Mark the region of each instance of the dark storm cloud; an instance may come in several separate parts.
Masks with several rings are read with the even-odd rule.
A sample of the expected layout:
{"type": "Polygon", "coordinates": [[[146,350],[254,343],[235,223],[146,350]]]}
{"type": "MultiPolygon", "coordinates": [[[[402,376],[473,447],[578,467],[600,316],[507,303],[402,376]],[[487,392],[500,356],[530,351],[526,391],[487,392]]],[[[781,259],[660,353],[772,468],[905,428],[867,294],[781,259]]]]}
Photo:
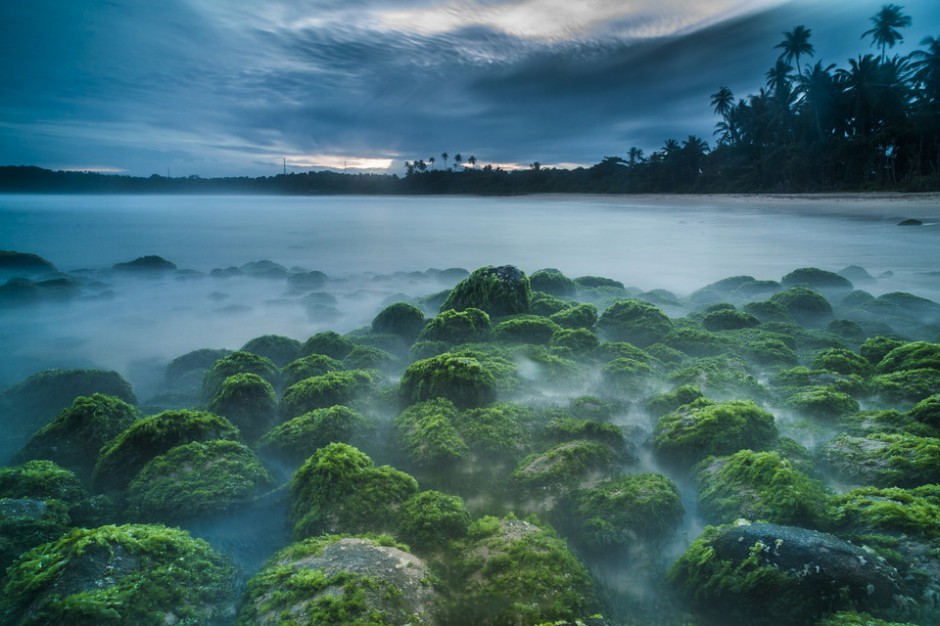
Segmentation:
{"type": "MultiPolygon", "coordinates": [[[[161,3],[34,0],[0,6],[3,92],[0,96],[0,162],[50,166],[111,166],[146,175],[172,165],[175,173],[213,175],[271,173],[284,157],[305,164],[330,157],[424,158],[444,152],[474,154],[483,162],[592,163],[636,145],[650,152],[668,138],[696,134],[710,141],[713,123],[708,96],[725,84],[742,97],[759,89],[782,32],[800,23],[812,28],[818,59],[844,64],[846,57],[870,51],[859,37],[881,2],[794,2],[713,0],[677,11],[680,1],[586,2],[580,14],[556,0],[466,0],[449,4],[428,1],[274,2],[232,5],[214,0],[167,0],[161,3]]],[[[905,32],[907,52],[940,21],[940,6],[933,0],[905,3],[915,27],[905,32]]]]}

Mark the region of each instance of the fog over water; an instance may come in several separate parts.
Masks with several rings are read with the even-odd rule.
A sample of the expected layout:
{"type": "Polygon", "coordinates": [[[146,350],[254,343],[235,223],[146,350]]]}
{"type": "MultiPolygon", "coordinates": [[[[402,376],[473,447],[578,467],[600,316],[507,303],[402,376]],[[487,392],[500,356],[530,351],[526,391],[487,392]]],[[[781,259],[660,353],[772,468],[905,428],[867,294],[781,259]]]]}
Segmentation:
{"type": "Polygon", "coordinates": [[[721,278],[744,274],[775,281],[797,267],[813,266],[834,271],[858,264],[875,276],[892,271],[891,279],[863,287],[874,294],[902,290],[940,300],[939,207],[935,197],[884,198],[660,197],[535,197],[511,198],[433,197],[117,196],[0,196],[0,249],[37,253],[82,285],[82,297],[24,309],[15,307],[0,311],[0,346],[7,357],[0,368],[0,389],[46,367],[113,367],[127,377],[144,400],[150,383],[145,373],[190,350],[203,347],[236,349],[255,336],[276,333],[302,340],[326,328],[344,332],[366,325],[388,302],[431,294],[452,286],[458,278],[424,273],[430,268],[475,268],[486,265],[514,264],[528,273],[555,266],[568,276],[601,275],[643,290],[667,289],[682,296],[721,278]],[[319,270],[330,278],[323,289],[293,290],[282,278],[210,277],[210,271],[267,259],[290,270],[319,270]],[[186,271],[143,279],[110,271],[113,264],[157,254],[186,271]],[[321,306],[311,313],[301,300],[310,290],[336,296],[331,316],[321,306]],[[923,220],[922,228],[899,228],[896,223],[911,216],[923,220]]]}

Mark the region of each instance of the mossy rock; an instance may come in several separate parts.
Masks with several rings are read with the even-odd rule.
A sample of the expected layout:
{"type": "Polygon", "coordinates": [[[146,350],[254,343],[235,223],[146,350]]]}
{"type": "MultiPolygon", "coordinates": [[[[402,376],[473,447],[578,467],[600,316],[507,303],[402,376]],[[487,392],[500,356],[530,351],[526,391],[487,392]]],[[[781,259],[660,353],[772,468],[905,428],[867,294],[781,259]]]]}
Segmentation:
{"type": "Polygon", "coordinates": [[[655,358],[650,355],[647,351],[639,348],[628,342],[603,342],[598,347],[595,353],[596,358],[602,362],[608,362],[618,358],[627,358],[651,365],[655,363],[655,358]]]}
{"type": "Polygon", "coordinates": [[[276,389],[279,385],[279,371],[276,365],[269,359],[249,352],[237,351],[219,359],[204,374],[202,393],[204,398],[209,401],[217,395],[222,387],[223,383],[227,378],[236,374],[244,374],[251,373],[259,376],[276,389]]]}
{"type": "Polygon", "coordinates": [[[362,448],[373,438],[378,426],[377,420],[345,406],[335,405],[331,407],[316,409],[280,424],[264,435],[258,442],[258,449],[271,457],[284,461],[297,468],[318,449],[334,442],[351,444],[362,448]]]}
{"type": "Polygon", "coordinates": [[[469,408],[482,406],[496,400],[497,381],[494,375],[480,359],[468,355],[453,353],[445,353],[430,358],[417,361],[407,368],[401,380],[401,391],[403,399],[410,404],[437,397],[447,398],[460,408],[469,408]]]}
{"type": "Polygon", "coordinates": [[[892,409],[861,411],[841,419],[839,425],[844,434],[863,436],[880,433],[895,434],[908,434],[926,437],[933,437],[940,436],[940,429],[918,421],[909,414],[892,409]]]}
{"type": "Polygon", "coordinates": [[[909,412],[909,416],[921,423],[940,430],[940,394],[934,394],[918,402],[909,412]]]}
{"type": "Polygon", "coordinates": [[[41,545],[25,553],[8,569],[0,609],[3,623],[28,625],[57,624],[88,626],[111,624],[126,626],[162,626],[166,624],[201,624],[212,626],[230,624],[235,612],[235,571],[231,564],[202,540],[193,538],[185,531],[153,525],[125,525],[73,530],[56,541],[41,545]]]}
{"type": "Polygon", "coordinates": [[[833,319],[826,327],[826,331],[837,336],[846,341],[859,344],[866,340],[868,333],[862,326],[852,320],[844,319],[833,319]]]}
{"type": "Polygon", "coordinates": [[[202,348],[187,353],[173,359],[165,368],[165,380],[168,385],[174,386],[186,375],[194,373],[198,374],[200,381],[206,371],[218,360],[232,353],[232,350],[202,348]]]}
{"type": "Polygon", "coordinates": [[[842,375],[826,370],[819,370],[809,369],[803,365],[792,368],[775,372],[768,382],[771,387],[781,398],[786,398],[796,393],[817,388],[828,388],[852,395],[864,395],[868,393],[868,387],[866,381],[857,375],[842,375]]]}
{"type": "Polygon", "coordinates": [[[551,420],[545,425],[540,437],[550,444],[555,444],[573,440],[582,440],[595,441],[608,446],[625,458],[636,458],[632,445],[628,445],[622,427],[610,423],[567,417],[559,417],[551,420]]]}
{"type": "Polygon", "coordinates": [[[316,376],[305,379],[287,388],[281,401],[281,412],[283,417],[290,418],[299,416],[319,408],[325,408],[336,405],[355,405],[359,402],[364,402],[374,387],[375,379],[371,373],[361,370],[330,372],[321,376],[316,376]]]}
{"type": "Polygon", "coordinates": [[[269,382],[256,374],[242,373],[225,378],[219,390],[209,403],[207,408],[211,412],[229,419],[237,427],[247,442],[254,442],[277,422],[278,408],[274,389],[269,382]]]}
{"type": "Polygon", "coordinates": [[[170,410],[136,421],[101,450],[96,463],[92,479],[93,488],[98,492],[112,492],[124,489],[148,461],[179,445],[195,441],[206,441],[218,439],[238,439],[240,435],[238,429],[229,420],[209,412],[186,410],[170,410]]]}
{"type": "Polygon", "coordinates": [[[747,398],[759,401],[767,396],[767,391],[758,381],[750,367],[745,361],[735,357],[721,356],[691,360],[667,375],[667,382],[675,386],[692,385],[697,387],[708,397],[722,400],[747,398]]]}
{"type": "Polygon", "coordinates": [[[577,285],[574,281],[563,274],[560,270],[553,268],[545,268],[537,271],[531,274],[529,278],[532,289],[538,291],[561,297],[574,297],[577,291],[577,285]]]}
{"type": "Polygon", "coordinates": [[[366,532],[394,532],[398,524],[398,513],[402,503],[419,491],[417,482],[412,476],[388,466],[376,467],[371,458],[353,446],[341,443],[332,443],[316,451],[295,474],[291,484],[291,519],[294,535],[298,539],[328,532],[361,533],[366,532]]]}
{"type": "Polygon", "coordinates": [[[554,351],[575,356],[584,356],[593,354],[600,344],[599,339],[595,333],[587,328],[561,328],[554,332],[550,339],[549,346],[554,351]]]}
{"type": "Polygon", "coordinates": [[[548,344],[555,332],[562,328],[548,318],[532,315],[519,315],[499,323],[493,329],[493,340],[502,342],[511,343],[548,344]]]}
{"type": "Polygon", "coordinates": [[[654,440],[654,450],[659,457],[671,463],[690,466],[709,456],[730,454],[743,449],[765,449],[771,445],[777,434],[773,415],[750,401],[733,401],[718,403],[702,398],[661,417],[657,422],[654,440]]]}
{"type": "Polygon", "coordinates": [[[429,320],[418,336],[418,341],[438,341],[454,345],[484,341],[488,340],[492,331],[492,326],[489,315],[483,310],[473,307],[469,307],[461,311],[451,310],[444,310],[435,317],[429,320]]]}
{"type": "Polygon", "coordinates": [[[94,393],[91,397],[80,396],[75,399],[70,407],[64,410],[52,421],[35,433],[15,457],[14,464],[34,459],[48,459],[72,471],[83,480],[90,481],[98,451],[133,423],[138,417],[136,408],[117,397],[94,393]]]}
{"type": "Polygon", "coordinates": [[[874,376],[870,379],[869,386],[871,392],[880,399],[898,408],[908,408],[933,395],[940,393],[940,370],[929,368],[905,370],[874,376]]]}
{"type": "Polygon", "coordinates": [[[903,346],[905,342],[897,338],[882,336],[877,336],[866,339],[859,348],[859,353],[873,365],[878,365],[884,358],[889,353],[896,348],[903,346]]]}
{"type": "Polygon", "coordinates": [[[625,404],[619,401],[597,397],[592,395],[586,395],[573,398],[568,405],[568,410],[576,417],[597,422],[609,422],[618,414],[622,412],[627,408],[625,404]]]}
{"type": "Polygon", "coordinates": [[[902,601],[904,581],[896,569],[865,550],[831,535],[797,527],[761,523],[706,528],[673,566],[670,575],[683,597],[703,616],[716,623],[733,625],[800,626],[811,623],[834,610],[858,609],[884,613],[889,612],[896,601],[902,601]]]}
{"type": "Polygon", "coordinates": [[[570,308],[553,314],[548,317],[562,328],[575,329],[579,328],[592,329],[597,325],[598,319],[597,307],[593,304],[589,303],[580,303],[575,306],[570,308]]]}
{"type": "Polygon", "coordinates": [[[468,277],[457,284],[450,292],[441,307],[441,311],[452,309],[460,311],[470,308],[480,309],[492,316],[506,316],[529,312],[531,293],[530,281],[522,271],[509,265],[496,267],[490,266],[477,269],[468,277]]]}
{"type": "Polygon", "coordinates": [[[267,358],[280,368],[297,359],[302,345],[298,340],[279,335],[263,335],[250,340],[240,348],[240,351],[251,353],[267,358]]]}
{"type": "Polygon", "coordinates": [[[533,292],[530,302],[529,311],[531,314],[546,317],[571,309],[575,306],[570,300],[559,298],[549,294],[536,291],[533,292]]]}
{"type": "Polygon", "coordinates": [[[772,369],[794,366],[799,362],[799,357],[793,348],[781,337],[766,336],[743,341],[736,351],[749,361],[759,366],[772,369]]]}
{"type": "Polygon", "coordinates": [[[533,445],[530,425],[534,418],[534,412],[526,406],[505,402],[501,402],[485,407],[462,411],[455,417],[455,425],[460,436],[469,448],[470,455],[486,464],[505,462],[515,463],[531,451],[533,445]]]}
{"type": "Polygon", "coordinates": [[[651,382],[653,371],[651,367],[645,363],[631,358],[616,358],[607,363],[602,367],[601,374],[607,388],[610,392],[622,395],[636,395],[641,393],[651,382]]]}
{"type": "Polygon", "coordinates": [[[929,369],[940,370],[940,343],[932,343],[921,341],[904,344],[893,349],[884,356],[877,366],[877,371],[882,374],[896,372],[904,370],[929,369]]]}
{"type": "Polygon", "coordinates": [[[437,616],[441,599],[430,581],[433,576],[425,563],[386,537],[367,538],[328,535],[308,539],[291,545],[274,555],[261,570],[249,580],[235,626],[277,626],[289,624],[296,626],[435,626],[441,623],[437,616]]]}
{"type": "Polygon", "coordinates": [[[667,346],[678,350],[690,356],[697,357],[715,356],[730,351],[733,344],[729,338],[721,334],[711,332],[693,324],[685,323],[681,325],[677,324],[672,330],[660,339],[661,343],[667,346]]]}
{"type": "Polygon", "coordinates": [[[874,617],[867,613],[854,611],[839,611],[815,623],[814,626],[917,626],[909,622],[899,622],[879,619],[874,617]]]}
{"type": "Polygon", "coordinates": [[[701,391],[695,385],[682,385],[670,391],[661,393],[647,399],[645,405],[652,417],[658,418],[677,409],[682,406],[704,397],[701,391]]]}
{"type": "Polygon", "coordinates": [[[466,538],[471,521],[470,515],[462,498],[437,491],[420,491],[403,503],[399,516],[398,535],[420,554],[436,554],[449,552],[453,548],[452,543],[466,538]]]}
{"type": "Polygon", "coordinates": [[[691,294],[690,298],[693,302],[700,303],[711,303],[718,302],[725,299],[743,285],[753,282],[755,278],[749,275],[736,276],[728,277],[707,285],[697,290],[691,294]]]}
{"type": "Polygon", "coordinates": [[[396,336],[409,344],[415,340],[425,324],[424,313],[417,307],[411,304],[403,302],[398,302],[388,306],[378,313],[371,323],[372,331],[378,333],[388,333],[396,336]]]}
{"type": "Polygon", "coordinates": [[[589,440],[572,440],[560,443],[541,453],[531,455],[522,460],[512,475],[513,481],[526,491],[537,489],[542,492],[557,493],[564,493],[581,486],[592,477],[607,474],[615,467],[619,460],[616,451],[605,444],[589,440]]]}
{"type": "Polygon", "coordinates": [[[886,488],[864,487],[849,491],[832,498],[830,523],[836,531],[864,537],[876,533],[885,533],[896,537],[910,536],[921,540],[934,541],[940,539],[940,503],[918,495],[916,490],[908,490],[900,488],[886,488]]]}
{"type": "Polygon", "coordinates": [[[458,575],[453,587],[461,591],[455,597],[452,610],[445,621],[454,626],[501,626],[507,624],[534,624],[571,619],[590,613],[594,605],[593,584],[587,571],[554,532],[533,522],[520,520],[510,516],[502,519],[486,516],[471,524],[466,546],[454,564],[458,575]]]}
{"type": "Polygon", "coordinates": [[[400,367],[400,359],[392,353],[373,346],[361,345],[356,345],[343,360],[344,368],[352,370],[376,370],[386,372],[394,371],[400,367]]]}
{"type": "Polygon", "coordinates": [[[793,271],[784,276],[781,280],[781,285],[786,288],[803,286],[826,291],[830,290],[835,291],[851,291],[854,287],[851,281],[840,274],[812,267],[810,268],[801,268],[793,271]]]}
{"type": "Polygon", "coordinates": [[[14,274],[23,273],[27,274],[57,272],[56,267],[49,261],[36,254],[9,250],[0,250],[0,272],[5,272],[14,274]]]}
{"type": "Polygon", "coordinates": [[[755,452],[751,450],[742,450],[730,456],[705,458],[696,468],[700,509],[707,523],[717,524],[732,522],[739,518],[765,521],[780,524],[816,527],[826,517],[829,494],[822,482],[809,478],[776,452],[755,452]]]}
{"type": "Polygon", "coordinates": [[[394,422],[400,448],[411,462],[419,466],[445,468],[456,463],[468,453],[468,447],[455,428],[454,424],[458,411],[454,404],[445,398],[438,397],[417,403],[406,409],[395,418],[394,422]]]}
{"type": "Polygon", "coordinates": [[[775,322],[782,323],[796,323],[795,318],[784,304],[776,301],[768,300],[747,303],[743,308],[745,312],[750,314],[757,318],[760,322],[765,323],[775,322]]]}
{"type": "Polygon", "coordinates": [[[343,360],[351,350],[355,347],[355,343],[333,331],[325,331],[316,334],[307,339],[301,347],[299,355],[301,358],[315,354],[325,355],[336,360],[343,360]]]}
{"type": "Polygon", "coordinates": [[[866,378],[874,372],[870,362],[859,354],[846,349],[832,348],[820,352],[813,358],[812,368],[826,370],[845,375],[855,374],[866,378]]]}
{"type": "Polygon", "coordinates": [[[833,318],[833,310],[831,305],[824,296],[815,291],[802,287],[792,287],[784,291],[778,293],[771,297],[771,301],[783,305],[797,322],[804,326],[813,327],[823,327],[833,318]]]}
{"type": "Polygon", "coordinates": [[[181,521],[225,512],[247,504],[273,486],[273,477],[261,464],[252,450],[239,442],[228,440],[215,440],[180,445],[150,460],[137,474],[128,487],[129,516],[142,521],[181,521]]]}
{"type": "Polygon", "coordinates": [[[752,314],[745,311],[723,309],[708,312],[702,321],[702,324],[706,330],[714,332],[750,328],[760,325],[760,320],[752,314]]]}
{"type": "Polygon", "coordinates": [[[285,389],[307,378],[324,375],[328,373],[342,370],[346,368],[342,361],[320,354],[313,354],[293,361],[281,369],[281,379],[285,389]]]}
{"type": "Polygon", "coordinates": [[[0,393],[0,415],[4,416],[5,435],[13,450],[19,449],[31,434],[44,426],[70,405],[78,396],[90,396],[99,393],[116,397],[130,404],[136,404],[137,400],[128,382],[116,372],[91,369],[68,370],[53,369],[39,372],[0,393]]]}
{"type": "Polygon", "coordinates": [[[832,422],[858,411],[860,407],[857,401],[847,394],[828,387],[822,386],[810,388],[792,395],[786,400],[785,405],[800,415],[820,420],[832,422]]]}
{"type": "Polygon", "coordinates": [[[675,532],[685,513],[677,486],[669,479],[661,474],[646,473],[644,474],[622,476],[605,481],[594,487],[578,491],[574,496],[577,505],[574,513],[581,530],[577,537],[593,549],[629,548],[638,542],[663,540],[675,532]]]}
{"type": "Polygon", "coordinates": [[[611,341],[624,341],[643,348],[659,341],[672,329],[672,321],[656,306],[640,300],[633,299],[617,300],[605,310],[598,323],[601,332],[611,341]]]}
{"type": "Polygon", "coordinates": [[[840,435],[819,449],[819,458],[843,480],[859,484],[880,487],[915,487],[921,485],[940,482],[940,439],[932,437],[922,437],[906,434],[886,434],[882,433],[859,437],[840,435]]]}

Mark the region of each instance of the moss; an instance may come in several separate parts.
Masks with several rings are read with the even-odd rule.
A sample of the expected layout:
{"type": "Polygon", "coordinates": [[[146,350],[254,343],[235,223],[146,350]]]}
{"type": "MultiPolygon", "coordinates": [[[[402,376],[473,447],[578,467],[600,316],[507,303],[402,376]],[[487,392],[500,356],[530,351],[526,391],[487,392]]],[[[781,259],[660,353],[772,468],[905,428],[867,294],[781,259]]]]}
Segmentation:
{"type": "Polygon", "coordinates": [[[248,581],[247,590],[236,622],[237,626],[273,626],[277,625],[308,626],[429,626],[435,623],[436,595],[428,580],[430,575],[424,563],[398,546],[390,545],[386,537],[363,538],[329,535],[305,540],[287,547],[274,555],[262,569],[248,581]]]}
{"type": "Polygon", "coordinates": [[[727,523],[742,518],[815,528],[826,515],[829,495],[821,482],[811,479],[795,468],[792,463],[775,452],[756,452],[749,450],[742,450],[728,457],[711,457],[701,462],[696,469],[700,508],[707,523],[727,523]]]}
{"type": "Polygon", "coordinates": [[[487,266],[476,270],[468,277],[457,284],[450,292],[441,307],[441,311],[452,309],[460,311],[470,308],[480,309],[492,316],[512,315],[529,312],[531,293],[530,281],[523,272],[512,266],[487,266]]]}
{"type": "Polygon", "coordinates": [[[570,412],[579,418],[593,421],[606,422],[612,420],[615,415],[625,409],[625,405],[621,402],[604,399],[594,396],[593,395],[575,397],[569,404],[568,408],[570,412]]]}
{"type": "Polygon", "coordinates": [[[479,359],[472,356],[450,353],[445,353],[434,357],[417,361],[407,368],[401,380],[401,393],[406,402],[413,403],[437,397],[447,398],[460,408],[479,407],[495,400],[497,383],[496,377],[479,359]]]}
{"type": "Polygon", "coordinates": [[[840,392],[830,387],[813,387],[790,396],[784,404],[803,416],[829,421],[833,421],[850,414],[857,412],[859,408],[859,403],[846,393],[840,392]]]}
{"type": "Polygon", "coordinates": [[[554,333],[561,329],[558,325],[546,318],[533,315],[519,315],[497,324],[493,329],[493,339],[500,342],[515,343],[548,344],[554,333]]]}
{"type": "Polygon", "coordinates": [[[598,337],[594,332],[586,328],[578,328],[572,329],[562,328],[554,332],[549,341],[549,347],[558,352],[579,356],[592,354],[600,344],[598,337]]]}
{"type": "Polygon", "coordinates": [[[372,332],[392,334],[399,337],[407,343],[412,343],[417,337],[425,323],[424,313],[416,306],[403,302],[397,302],[386,307],[376,315],[371,324],[372,332]]]}
{"type": "Polygon", "coordinates": [[[895,338],[882,336],[875,336],[864,341],[859,348],[859,353],[873,365],[878,365],[886,355],[896,348],[903,346],[905,342],[895,338]]]}
{"type": "Polygon", "coordinates": [[[515,463],[532,449],[532,437],[528,426],[533,417],[532,410],[520,405],[504,402],[494,404],[487,407],[472,409],[460,412],[456,418],[455,425],[464,442],[469,446],[472,456],[490,462],[508,461],[515,463]]]}
{"type": "Polygon", "coordinates": [[[84,480],[90,480],[98,450],[137,420],[137,411],[133,406],[116,397],[102,394],[94,394],[90,397],[80,396],[75,399],[70,407],[64,410],[52,421],[35,433],[14,459],[17,464],[32,459],[48,459],[74,472],[84,480]]]}
{"type": "Polygon", "coordinates": [[[909,416],[921,423],[940,430],[940,394],[934,394],[918,402],[909,412],[909,416]]]}
{"type": "Polygon", "coordinates": [[[822,351],[815,356],[812,362],[812,368],[826,370],[847,375],[855,374],[864,377],[871,375],[873,369],[870,363],[861,355],[846,349],[833,348],[822,351]]]}
{"type": "Polygon", "coordinates": [[[598,323],[601,332],[612,341],[623,341],[631,343],[641,348],[648,346],[662,339],[672,328],[672,322],[657,306],[635,299],[617,300],[605,310],[598,323]]]}
{"type": "Polygon", "coordinates": [[[612,391],[629,395],[639,393],[649,384],[652,373],[652,369],[645,363],[629,358],[617,358],[604,365],[601,371],[602,376],[605,382],[612,391]]]}
{"type": "Polygon", "coordinates": [[[451,542],[464,539],[467,535],[471,520],[463,499],[436,491],[423,491],[416,494],[403,503],[399,517],[398,534],[419,553],[431,553],[451,550],[451,542]]]}
{"type": "Polygon", "coordinates": [[[165,378],[167,383],[174,384],[184,376],[193,372],[199,373],[201,379],[203,373],[217,361],[230,354],[231,350],[221,349],[211,349],[205,348],[189,352],[173,359],[165,368],[165,378]]]}
{"type": "Polygon", "coordinates": [[[608,362],[618,358],[627,358],[648,364],[652,364],[656,361],[649,353],[627,342],[602,342],[596,351],[596,356],[598,360],[608,362]]]}
{"type": "Polygon", "coordinates": [[[763,449],[769,446],[777,435],[773,415],[750,401],[735,401],[716,403],[703,398],[695,401],[661,417],[657,423],[654,439],[654,451],[663,459],[673,463],[689,466],[710,455],[729,454],[745,448],[763,449]]]}
{"type": "Polygon", "coordinates": [[[333,331],[325,331],[316,334],[307,339],[302,346],[299,354],[300,358],[316,354],[324,355],[337,360],[343,360],[355,345],[352,341],[344,337],[333,331]]]}
{"type": "Polygon", "coordinates": [[[875,618],[868,613],[852,611],[841,611],[828,616],[814,624],[814,626],[915,626],[913,623],[889,621],[875,618]]]}
{"type": "Polygon", "coordinates": [[[345,368],[343,362],[321,354],[314,354],[296,360],[290,363],[281,370],[281,379],[285,388],[289,387],[304,379],[316,376],[321,376],[334,371],[339,371],[345,368]]]}
{"type": "Polygon", "coordinates": [[[681,325],[677,325],[658,341],[665,345],[678,350],[690,356],[697,357],[715,356],[729,351],[733,343],[726,336],[708,331],[694,324],[685,323],[681,325]]]}
{"type": "Polygon", "coordinates": [[[394,531],[397,526],[398,512],[402,503],[418,492],[418,484],[411,476],[387,466],[376,467],[369,457],[354,447],[340,443],[332,443],[320,449],[295,473],[291,486],[291,519],[296,539],[329,532],[346,532],[350,533],[394,531]]]}
{"type": "Polygon", "coordinates": [[[785,323],[794,323],[796,320],[785,305],[776,301],[769,300],[747,303],[744,307],[744,311],[754,316],[762,323],[776,322],[785,323]]]}
{"type": "Polygon", "coordinates": [[[518,485],[527,489],[538,489],[561,493],[577,487],[593,474],[611,471],[618,459],[616,452],[606,444],[587,440],[573,440],[560,443],[541,453],[531,455],[522,460],[512,475],[513,481],[518,485]]]}
{"type": "Polygon", "coordinates": [[[234,612],[234,568],[205,542],[181,530],[149,525],[124,525],[75,530],[56,541],[39,546],[26,553],[8,570],[2,605],[4,622],[31,625],[41,624],[159,626],[168,623],[218,625],[227,623],[234,612]]]}
{"type": "Polygon", "coordinates": [[[439,341],[454,345],[488,340],[492,331],[492,327],[489,315],[480,309],[471,307],[461,311],[451,310],[446,310],[430,320],[418,336],[419,341],[439,341]]]}
{"type": "Polygon", "coordinates": [[[597,307],[593,304],[589,303],[581,303],[573,307],[550,315],[551,320],[563,328],[574,329],[581,328],[592,329],[597,325],[598,319],[597,307]]]}
{"type": "Polygon", "coordinates": [[[281,412],[284,417],[293,418],[319,408],[325,408],[336,405],[349,405],[364,400],[375,384],[374,377],[369,372],[361,370],[330,372],[321,376],[310,377],[294,384],[286,390],[281,401],[281,412]]]}
{"type": "Polygon", "coordinates": [[[228,419],[239,428],[246,441],[253,442],[276,423],[278,408],[274,389],[269,382],[254,373],[241,373],[225,378],[218,392],[212,399],[207,407],[209,411],[228,419]]]}
{"type": "Polygon", "coordinates": [[[843,532],[858,534],[887,533],[894,535],[908,535],[930,541],[940,539],[940,504],[918,495],[916,490],[907,490],[899,488],[886,488],[864,487],[834,497],[831,502],[831,523],[834,529],[843,532]]]}
{"type": "Polygon", "coordinates": [[[399,367],[400,361],[398,357],[384,350],[372,346],[358,345],[350,351],[343,361],[345,368],[350,369],[392,371],[399,367]]]}
{"type": "Polygon", "coordinates": [[[705,395],[718,399],[746,398],[761,399],[767,395],[765,390],[757,380],[746,363],[738,358],[723,356],[719,357],[697,359],[690,361],[668,375],[667,381],[674,385],[696,385],[705,395]]]}
{"type": "Polygon", "coordinates": [[[574,497],[577,503],[576,514],[581,527],[581,536],[591,548],[605,549],[615,547],[628,548],[637,541],[664,539],[675,531],[684,514],[684,510],[677,487],[671,480],[660,474],[648,473],[618,477],[604,482],[595,487],[578,492],[574,497]]]}
{"type": "Polygon", "coordinates": [[[707,313],[702,321],[702,324],[706,330],[714,332],[719,331],[735,330],[754,327],[761,323],[759,319],[754,315],[745,311],[739,311],[732,309],[723,309],[719,310],[713,310],[707,313]]]}
{"type": "Polygon", "coordinates": [[[98,457],[92,479],[92,485],[96,491],[119,491],[127,485],[147,462],[179,445],[195,441],[205,441],[217,439],[238,439],[239,431],[229,420],[209,412],[185,410],[164,412],[138,420],[102,449],[98,457]]]}
{"type": "Polygon", "coordinates": [[[530,314],[547,317],[570,309],[575,306],[571,301],[556,297],[547,293],[533,291],[529,309],[530,314]]]}
{"type": "Polygon", "coordinates": [[[909,415],[892,409],[886,410],[876,410],[862,411],[846,417],[840,421],[840,426],[846,434],[862,436],[880,433],[910,434],[927,437],[939,435],[940,431],[926,424],[917,421],[909,415]]]}
{"type": "Polygon", "coordinates": [[[903,370],[887,374],[877,375],[870,379],[870,388],[872,392],[886,402],[892,403],[899,408],[905,408],[910,407],[932,395],[940,393],[940,369],[926,369],[903,370]]]}
{"type": "Polygon", "coordinates": [[[334,442],[348,443],[356,445],[367,442],[377,430],[377,421],[345,406],[335,405],[327,408],[316,409],[280,424],[263,436],[258,443],[258,449],[298,466],[318,449],[334,442]]]}
{"type": "Polygon", "coordinates": [[[924,484],[940,482],[940,439],[906,434],[882,434],[859,437],[841,435],[825,445],[820,451],[820,457],[841,479],[879,487],[913,487],[924,484]]]}
{"type": "Polygon", "coordinates": [[[877,371],[882,374],[896,372],[904,370],[929,369],[940,370],[940,343],[930,343],[922,341],[917,341],[904,344],[893,349],[885,355],[877,365],[877,371]]]}
{"type": "Polygon", "coordinates": [[[819,387],[827,387],[851,395],[858,395],[867,392],[867,386],[865,381],[857,375],[840,375],[827,370],[812,370],[803,366],[798,366],[793,368],[776,372],[769,381],[771,387],[782,397],[786,398],[795,393],[819,387]]]}
{"type": "Polygon", "coordinates": [[[243,444],[228,439],[203,442],[194,442],[178,446],[151,460],[140,470],[128,488],[129,515],[140,520],[165,521],[178,521],[226,511],[247,503],[273,485],[273,477],[261,464],[253,452],[243,444]]]}
{"type": "Polygon", "coordinates": [[[279,335],[263,335],[250,340],[239,350],[268,358],[278,367],[282,367],[298,358],[301,346],[300,342],[291,338],[279,335]]]}
{"type": "Polygon", "coordinates": [[[857,344],[861,343],[867,338],[868,334],[864,328],[856,322],[845,319],[834,319],[826,325],[826,331],[839,337],[844,340],[857,344]]]}
{"type": "Polygon", "coordinates": [[[493,626],[508,624],[534,624],[539,622],[570,619],[588,613],[593,601],[593,587],[588,572],[552,530],[510,516],[502,519],[483,517],[470,526],[470,537],[456,566],[460,575],[453,586],[461,590],[445,623],[460,626],[470,625],[493,626]]]}
{"type": "Polygon", "coordinates": [[[396,417],[394,421],[400,446],[411,461],[420,466],[439,467],[446,467],[453,464],[467,454],[468,448],[454,426],[457,410],[453,403],[445,398],[434,398],[413,405],[396,417]]]}
{"type": "Polygon", "coordinates": [[[836,273],[811,267],[809,268],[801,268],[793,271],[784,276],[781,280],[781,285],[785,287],[805,286],[823,290],[834,290],[851,291],[853,287],[852,283],[844,277],[836,273]]]}
{"type": "Polygon", "coordinates": [[[689,404],[700,398],[704,397],[701,391],[695,385],[682,385],[668,392],[664,392],[650,398],[646,402],[646,407],[652,416],[657,418],[665,414],[673,411],[684,405],[689,404]]]}
{"type": "Polygon", "coordinates": [[[627,454],[628,446],[622,428],[614,424],[566,417],[552,419],[544,426],[542,437],[547,443],[554,444],[574,440],[587,440],[602,443],[620,454],[627,454]]]}
{"type": "Polygon", "coordinates": [[[238,351],[221,358],[210,367],[204,375],[202,392],[205,399],[209,401],[219,393],[225,379],[236,374],[244,374],[251,373],[259,376],[276,388],[279,384],[279,371],[277,367],[270,359],[248,352],[238,351]]]}
{"type": "Polygon", "coordinates": [[[566,276],[559,270],[552,268],[546,268],[534,272],[529,278],[532,289],[560,297],[572,297],[576,294],[577,288],[577,284],[571,279],[566,276]]]}
{"type": "Polygon", "coordinates": [[[20,497],[11,498],[0,496],[0,571],[6,570],[23,552],[39,545],[56,539],[74,525],[70,512],[70,506],[61,500],[20,497]]]}

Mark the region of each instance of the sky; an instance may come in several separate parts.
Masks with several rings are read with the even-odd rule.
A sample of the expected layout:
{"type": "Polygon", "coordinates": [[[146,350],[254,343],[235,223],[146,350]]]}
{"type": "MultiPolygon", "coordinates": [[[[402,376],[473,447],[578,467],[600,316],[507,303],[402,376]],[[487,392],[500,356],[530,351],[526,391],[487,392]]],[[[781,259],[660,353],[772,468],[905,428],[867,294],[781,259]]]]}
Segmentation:
{"type": "MultiPolygon", "coordinates": [[[[589,166],[607,156],[624,156],[632,145],[651,153],[668,138],[684,139],[692,133],[712,143],[715,120],[709,95],[726,85],[740,98],[757,91],[780,51],[773,48],[796,24],[811,28],[816,60],[844,66],[847,59],[876,50],[860,37],[883,2],[866,0],[197,0],[30,0],[0,2],[0,164],[149,175],[254,176],[322,169],[402,172],[404,160],[435,158],[442,168],[442,153],[475,156],[479,164],[523,168],[534,162],[561,167],[589,166]]],[[[907,55],[928,35],[940,37],[940,0],[900,1],[913,23],[893,52],[907,55]]]]}

